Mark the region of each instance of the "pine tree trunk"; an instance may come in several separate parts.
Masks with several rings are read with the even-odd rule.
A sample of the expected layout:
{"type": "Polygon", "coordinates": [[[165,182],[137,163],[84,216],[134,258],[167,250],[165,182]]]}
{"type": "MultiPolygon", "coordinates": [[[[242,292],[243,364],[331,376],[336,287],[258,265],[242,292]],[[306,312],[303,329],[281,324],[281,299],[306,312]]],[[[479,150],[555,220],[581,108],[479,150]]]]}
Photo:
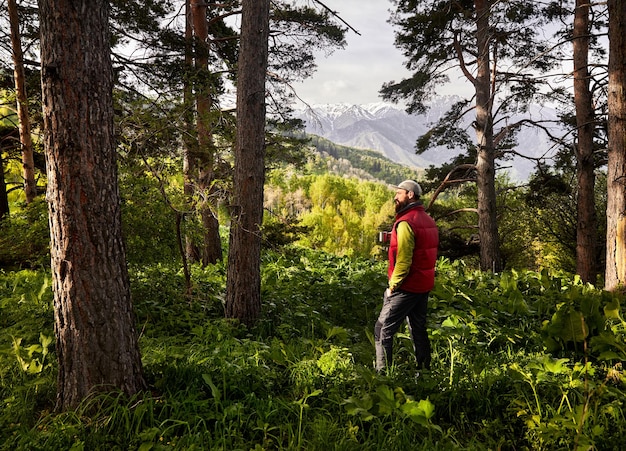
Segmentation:
{"type": "Polygon", "coordinates": [[[108,2],[104,0],[87,0],[66,1],[40,0],[42,90],[46,156],[48,165],[48,194],[51,236],[51,267],[53,279],[56,343],[58,366],[57,408],[62,410],[76,406],[94,391],[120,390],[130,396],[145,387],[130,294],[130,287],[122,238],[120,199],[118,188],[114,138],[112,89],[113,81],[108,28],[108,2]]]}
{"type": "Polygon", "coordinates": [[[18,10],[16,0],[8,0],[8,8],[11,33],[11,40],[14,64],[14,77],[17,101],[17,112],[18,116],[22,159],[25,199],[26,197],[26,203],[31,203],[35,198],[37,194],[37,189],[35,175],[35,169],[32,140],[31,135],[30,118],[28,110],[28,101],[25,86],[25,74],[23,62],[23,56],[21,44],[21,38],[19,30],[19,21],[18,10]]]}
{"type": "Polygon", "coordinates": [[[492,110],[493,100],[491,94],[491,72],[489,30],[489,2],[485,0],[476,0],[475,4],[477,20],[477,73],[475,81],[476,97],[476,120],[475,124],[478,150],[477,156],[478,219],[480,243],[480,259],[481,269],[499,272],[502,268],[500,254],[497,221],[495,180],[495,148],[493,132],[493,115],[492,110]]]}
{"type": "Polygon", "coordinates": [[[609,54],[608,121],[608,141],[607,206],[607,250],[605,282],[605,289],[611,291],[619,289],[626,290],[626,3],[622,0],[609,0],[609,39],[610,43],[609,54]]]}
{"type": "Polygon", "coordinates": [[[242,22],[237,83],[237,134],[236,138],[233,203],[235,211],[232,217],[227,277],[226,317],[238,319],[247,324],[252,324],[259,316],[261,307],[260,290],[260,267],[261,229],[263,214],[263,194],[265,167],[265,78],[267,67],[269,27],[269,0],[242,0],[242,22]]]}
{"type": "MultiPolygon", "coordinates": [[[[198,145],[197,134],[194,129],[194,114],[195,104],[193,92],[193,16],[189,0],[185,0],[185,16],[186,20],[185,25],[185,77],[183,81],[183,98],[184,108],[183,119],[185,131],[183,135],[183,165],[184,193],[190,211],[194,208],[195,203],[193,198],[195,191],[194,184],[197,179],[197,161],[198,145]]],[[[185,234],[185,255],[181,256],[185,260],[194,262],[200,260],[198,247],[190,234],[185,234]]],[[[188,219],[187,215],[182,219],[188,219]]]]}
{"type": "Polygon", "coordinates": [[[222,252],[217,215],[217,204],[215,200],[213,183],[215,179],[215,147],[213,137],[211,107],[212,109],[211,80],[209,66],[207,3],[201,0],[191,0],[191,7],[195,37],[196,101],[198,147],[197,160],[198,171],[196,185],[199,192],[199,201],[198,208],[202,222],[204,238],[201,258],[204,265],[216,263],[222,260],[222,252]]]}
{"type": "Polygon", "coordinates": [[[595,189],[595,168],[593,155],[594,145],[593,137],[594,131],[594,113],[592,103],[592,97],[589,87],[589,80],[588,59],[590,35],[589,22],[589,0],[576,0],[573,34],[574,90],[577,130],[577,143],[576,148],[578,191],[577,206],[577,229],[576,262],[577,273],[584,282],[595,283],[597,274],[596,261],[597,224],[594,193],[595,189]]]}

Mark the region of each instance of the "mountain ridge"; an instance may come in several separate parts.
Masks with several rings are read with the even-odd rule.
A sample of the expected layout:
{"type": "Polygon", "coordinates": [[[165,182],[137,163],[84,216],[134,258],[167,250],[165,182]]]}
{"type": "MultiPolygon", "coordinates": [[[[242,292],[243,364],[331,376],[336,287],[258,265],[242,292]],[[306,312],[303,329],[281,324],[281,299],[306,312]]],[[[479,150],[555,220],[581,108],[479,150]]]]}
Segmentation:
{"type": "MultiPolygon", "coordinates": [[[[452,104],[460,100],[459,96],[441,96],[433,99],[429,105],[426,114],[410,115],[398,105],[385,102],[379,102],[356,105],[345,103],[311,105],[305,108],[295,110],[294,116],[304,122],[306,133],[320,136],[337,144],[362,149],[373,150],[395,162],[420,169],[445,164],[464,150],[462,149],[451,149],[445,146],[434,147],[419,155],[415,153],[415,144],[419,136],[425,134],[449,109],[452,104]]],[[[552,145],[545,133],[528,128],[519,131],[517,151],[534,159],[549,156],[553,153],[552,145]]],[[[534,169],[534,163],[517,155],[511,161],[501,162],[501,170],[508,172],[512,180],[526,181],[534,169]]],[[[556,111],[546,107],[533,106],[528,114],[532,116],[556,120],[556,111]]],[[[472,117],[466,117],[460,125],[471,132],[472,117]]],[[[512,121],[520,119],[513,117],[512,121]]]]}

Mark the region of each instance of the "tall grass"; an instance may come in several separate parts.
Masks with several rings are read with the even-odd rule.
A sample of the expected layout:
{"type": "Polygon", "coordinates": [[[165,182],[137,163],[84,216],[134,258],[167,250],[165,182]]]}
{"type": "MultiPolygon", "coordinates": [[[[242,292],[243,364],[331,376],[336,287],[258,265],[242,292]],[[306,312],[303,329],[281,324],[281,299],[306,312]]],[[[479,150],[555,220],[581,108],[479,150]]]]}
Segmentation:
{"type": "Polygon", "coordinates": [[[342,258],[289,246],[279,252],[265,252],[262,266],[263,316],[251,330],[223,318],[224,267],[194,268],[194,291],[184,297],[184,279],[178,268],[164,264],[131,268],[132,288],[141,336],[140,343],[150,390],[129,399],[115,393],[96,395],[71,412],[54,413],[56,365],[54,354],[51,296],[47,274],[35,271],[0,273],[0,450],[197,449],[232,450],[318,450],[579,449],[618,450],[626,433],[623,362],[626,358],[623,299],[588,286],[566,273],[536,272],[481,273],[456,262],[441,260],[430,304],[430,332],[433,349],[433,370],[416,378],[412,347],[405,329],[396,339],[393,367],[386,376],[376,374],[371,364],[374,358],[371,333],[385,285],[385,263],[368,260],[342,258]],[[584,326],[572,325],[572,317],[584,322],[584,326]]]}

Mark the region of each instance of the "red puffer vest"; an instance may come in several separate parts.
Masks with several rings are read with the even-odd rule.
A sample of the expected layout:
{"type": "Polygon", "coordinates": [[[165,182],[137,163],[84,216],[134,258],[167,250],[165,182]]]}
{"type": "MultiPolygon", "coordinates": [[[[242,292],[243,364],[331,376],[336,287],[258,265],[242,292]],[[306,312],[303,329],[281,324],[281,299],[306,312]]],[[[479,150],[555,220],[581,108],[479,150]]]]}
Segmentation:
{"type": "Polygon", "coordinates": [[[430,291],[434,286],[435,267],[439,240],[437,227],[434,220],[426,213],[423,205],[417,204],[397,214],[393,228],[388,255],[389,257],[388,278],[392,275],[395,265],[398,245],[397,234],[397,224],[402,221],[407,221],[414,233],[415,239],[415,244],[411,267],[408,275],[400,286],[400,290],[416,293],[424,293],[430,291]]]}

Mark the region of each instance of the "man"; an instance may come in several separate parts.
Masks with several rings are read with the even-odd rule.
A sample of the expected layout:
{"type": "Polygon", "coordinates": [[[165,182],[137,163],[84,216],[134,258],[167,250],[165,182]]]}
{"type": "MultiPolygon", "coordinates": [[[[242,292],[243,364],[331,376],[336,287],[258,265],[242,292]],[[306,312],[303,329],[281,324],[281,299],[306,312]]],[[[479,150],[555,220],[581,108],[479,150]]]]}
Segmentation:
{"type": "Polygon", "coordinates": [[[426,327],[427,306],[428,296],[434,285],[435,266],[439,241],[438,230],[434,220],[426,213],[420,198],[422,191],[418,183],[412,180],[405,180],[396,187],[395,202],[396,216],[392,231],[389,252],[388,287],[384,294],[383,305],[374,329],[376,354],[376,370],[382,372],[392,361],[393,337],[407,318],[413,343],[418,369],[429,369],[431,358],[430,344],[426,327]]]}

